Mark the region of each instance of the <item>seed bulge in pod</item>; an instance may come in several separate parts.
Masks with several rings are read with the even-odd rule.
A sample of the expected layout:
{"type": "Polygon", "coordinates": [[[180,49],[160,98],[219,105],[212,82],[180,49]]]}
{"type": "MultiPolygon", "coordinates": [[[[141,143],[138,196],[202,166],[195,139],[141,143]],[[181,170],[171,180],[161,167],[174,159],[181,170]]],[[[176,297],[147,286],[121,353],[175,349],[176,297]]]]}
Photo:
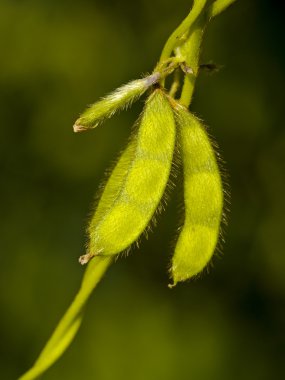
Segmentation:
{"type": "Polygon", "coordinates": [[[89,235],[88,253],[84,257],[88,259],[96,255],[115,255],[125,250],[139,238],[150,222],[163,196],[170,174],[175,143],[175,124],[173,112],[168,100],[162,90],[156,88],[147,101],[142,114],[137,133],[117,164],[107,183],[90,224],[88,231],[89,235]]]}
{"type": "Polygon", "coordinates": [[[188,279],[196,275],[203,270],[210,260],[214,252],[218,240],[223,208],[223,194],[221,177],[217,163],[215,153],[208,136],[200,121],[185,108],[177,104],[176,109],[176,118],[179,129],[178,133],[180,141],[183,166],[184,180],[184,191],[185,219],[176,246],[172,260],[171,275],[174,283],[188,279]]]}

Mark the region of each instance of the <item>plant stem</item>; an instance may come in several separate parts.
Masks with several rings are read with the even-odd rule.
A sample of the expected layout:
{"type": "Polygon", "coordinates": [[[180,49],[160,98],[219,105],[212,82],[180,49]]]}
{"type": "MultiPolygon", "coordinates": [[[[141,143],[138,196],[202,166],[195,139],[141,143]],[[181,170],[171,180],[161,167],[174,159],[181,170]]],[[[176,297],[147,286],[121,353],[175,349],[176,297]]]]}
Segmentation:
{"type": "MultiPolygon", "coordinates": [[[[207,9],[200,8],[200,12],[196,18],[194,23],[191,24],[189,32],[189,36],[186,42],[182,45],[180,49],[180,53],[185,59],[186,65],[193,70],[193,74],[185,74],[184,84],[182,90],[180,101],[181,104],[188,108],[191,103],[195,85],[196,79],[198,75],[199,69],[199,61],[202,41],[204,32],[209,20],[219,14],[236,0],[217,0],[207,9]]],[[[201,0],[200,6],[203,5],[201,0]]]]}
{"type": "Polygon", "coordinates": [[[199,69],[199,62],[201,46],[205,27],[207,22],[205,15],[203,17],[199,18],[191,28],[191,33],[188,39],[181,49],[183,56],[184,54],[186,64],[193,70],[193,74],[186,74],[185,77],[181,95],[180,102],[182,104],[188,108],[191,102],[194,90],[196,79],[198,75],[199,69]]]}
{"type": "Polygon", "coordinates": [[[109,257],[105,258],[96,256],[90,261],[84,275],[80,289],[71,305],[61,320],[32,368],[19,378],[19,380],[31,380],[35,379],[50,367],[64,352],[70,344],[77,332],[81,324],[85,306],[92,292],[113,260],[109,257]]]}
{"type": "MultiPolygon", "coordinates": [[[[184,35],[189,29],[190,27],[197,18],[206,4],[207,0],[194,0],[193,7],[188,15],[169,37],[162,51],[159,62],[161,63],[170,57],[173,51],[177,45],[181,43],[184,35]]],[[[160,85],[164,85],[164,80],[162,80],[160,85]]]]}
{"type": "Polygon", "coordinates": [[[180,72],[181,71],[175,70],[174,74],[174,78],[170,89],[169,92],[169,96],[175,98],[175,96],[180,86],[180,72]]]}
{"type": "Polygon", "coordinates": [[[209,14],[209,18],[212,18],[216,16],[222,12],[229,6],[237,0],[217,0],[210,6],[208,16],[209,14]]]}

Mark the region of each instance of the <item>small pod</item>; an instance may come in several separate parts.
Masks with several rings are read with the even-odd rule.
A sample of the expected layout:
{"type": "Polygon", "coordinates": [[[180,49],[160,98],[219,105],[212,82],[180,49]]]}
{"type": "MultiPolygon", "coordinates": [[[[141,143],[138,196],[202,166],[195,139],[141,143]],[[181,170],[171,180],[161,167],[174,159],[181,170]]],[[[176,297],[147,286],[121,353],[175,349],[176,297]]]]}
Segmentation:
{"type": "Polygon", "coordinates": [[[115,255],[125,250],[139,238],[150,222],[163,196],[170,174],[175,143],[175,122],[172,108],[162,90],[156,89],[147,100],[141,119],[137,133],[119,160],[106,185],[88,230],[89,236],[88,254],[81,257],[80,262],[85,263],[92,257],[96,255],[115,255]]]}
{"type": "Polygon", "coordinates": [[[178,104],[175,107],[177,124],[179,128],[179,133],[183,165],[184,183],[185,220],[180,233],[172,260],[171,275],[174,283],[188,279],[202,271],[204,267],[208,264],[214,252],[218,240],[223,208],[223,194],[221,178],[214,150],[204,128],[198,119],[182,106],[178,104]]]}
{"type": "Polygon", "coordinates": [[[160,73],[156,72],[144,78],[132,81],[120,87],[99,101],[90,106],[76,121],[73,127],[74,132],[79,132],[96,127],[106,119],[111,117],[118,111],[127,107],[141,96],[146,90],[160,79],[160,73]]]}

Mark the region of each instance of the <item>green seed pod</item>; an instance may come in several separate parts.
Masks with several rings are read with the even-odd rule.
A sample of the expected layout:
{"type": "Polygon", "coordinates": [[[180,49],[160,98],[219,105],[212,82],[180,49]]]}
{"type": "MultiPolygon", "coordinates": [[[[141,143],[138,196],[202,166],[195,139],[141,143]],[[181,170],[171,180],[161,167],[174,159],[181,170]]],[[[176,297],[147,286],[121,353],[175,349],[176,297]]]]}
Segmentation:
{"type": "Polygon", "coordinates": [[[181,149],[184,168],[184,188],[185,218],[184,223],[179,236],[172,261],[171,274],[174,283],[188,279],[202,271],[211,259],[218,241],[223,208],[223,195],[222,184],[218,166],[213,148],[205,130],[198,119],[191,114],[187,109],[180,105],[176,105],[176,118],[179,130],[181,149]]]}
{"type": "Polygon", "coordinates": [[[161,74],[157,72],[144,78],[132,81],[118,88],[113,92],[92,105],[77,119],[73,127],[74,132],[79,132],[96,127],[107,118],[111,117],[118,111],[122,109],[127,108],[130,104],[136,100],[151,86],[157,82],[160,78],[161,74]]]}
{"type": "Polygon", "coordinates": [[[88,253],[80,258],[80,263],[86,263],[92,257],[96,255],[115,255],[125,250],[139,238],[150,222],[163,196],[170,174],[175,143],[175,123],[172,108],[162,90],[156,89],[147,100],[137,133],[119,160],[106,185],[88,230],[89,238],[88,253]]]}

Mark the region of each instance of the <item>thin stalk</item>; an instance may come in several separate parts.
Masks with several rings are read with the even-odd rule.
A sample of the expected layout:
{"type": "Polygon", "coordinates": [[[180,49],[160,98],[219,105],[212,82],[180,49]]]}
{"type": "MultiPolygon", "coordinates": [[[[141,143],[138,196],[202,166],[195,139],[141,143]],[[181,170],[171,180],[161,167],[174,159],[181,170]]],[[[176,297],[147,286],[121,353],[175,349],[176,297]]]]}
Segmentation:
{"type": "MultiPolygon", "coordinates": [[[[161,63],[168,59],[171,55],[176,46],[181,43],[184,35],[195,21],[203,9],[207,2],[207,0],[194,0],[192,9],[188,15],[169,37],[162,51],[159,62],[161,63]]],[[[164,85],[164,80],[162,80],[160,85],[164,85]]]]}
{"type": "Polygon", "coordinates": [[[210,8],[204,10],[202,9],[195,22],[191,26],[188,39],[180,48],[180,54],[185,57],[185,61],[187,65],[193,70],[193,74],[185,75],[184,84],[182,89],[180,101],[185,107],[189,107],[191,103],[195,85],[196,79],[198,75],[199,71],[199,64],[200,54],[204,31],[210,19],[218,15],[234,2],[236,0],[217,0],[208,7],[210,8]]]}
{"type": "Polygon", "coordinates": [[[51,337],[42,351],[39,356],[33,367],[18,379],[21,380],[31,380],[35,379],[48,369],[64,352],[70,344],[77,332],[81,324],[84,312],[85,306],[92,292],[113,260],[109,257],[105,258],[101,256],[99,257],[95,257],[89,263],[84,275],[80,289],[72,303],[54,331],[51,337]]]}
{"type": "Polygon", "coordinates": [[[184,80],[180,101],[185,107],[189,107],[191,102],[194,90],[196,79],[198,75],[199,71],[199,62],[201,46],[205,27],[207,22],[205,16],[199,19],[193,26],[190,35],[188,39],[181,49],[184,56],[186,64],[193,70],[193,74],[186,74],[184,80]]]}
{"type": "Polygon", "coordinates": [[[222,12],[229,6],[235,2],[237,0],[216,0],[209,8],[209,18],[212,18],[216,16],[222,12]]]}
{"type": "Polygon", "coordinates": [[[177,68],[174,73],[174,78],[171,87],[169,91],[169,96],[173,98],[175,98],[176,94],[180,87],[180,72],[177,68]]]}

